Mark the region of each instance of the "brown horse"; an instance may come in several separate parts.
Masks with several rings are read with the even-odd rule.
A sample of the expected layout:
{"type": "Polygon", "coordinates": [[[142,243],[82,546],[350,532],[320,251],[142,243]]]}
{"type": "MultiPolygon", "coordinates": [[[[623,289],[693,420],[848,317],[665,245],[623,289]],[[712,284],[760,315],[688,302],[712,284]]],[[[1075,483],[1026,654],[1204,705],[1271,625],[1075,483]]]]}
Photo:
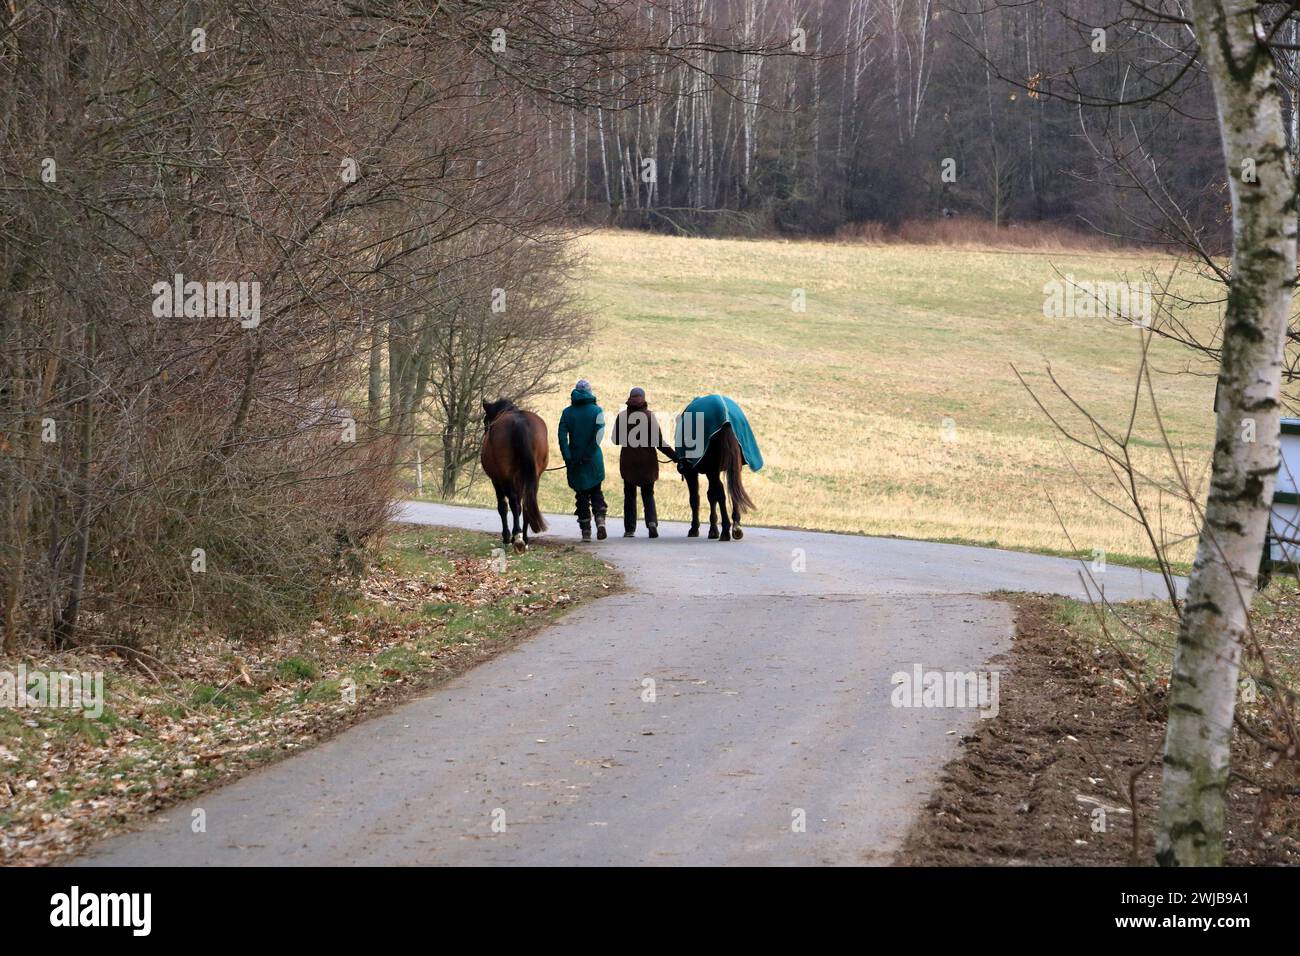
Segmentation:
{"type": "Polygon", "coordinates": [[[745,510],[754,510],[754,504],[744,488],[741,470],[745,460],[739,443],[730,424],[726,424],[714,435],[695,469],[684,469],[692,518],[688,536],[698,538],[700,525],[699,474],[705,473],[708,483],[707,495],[710,506],[710,519],[709,538],[724,541],[743,538],[740,520],[745,510]],[[728,516],[727,493],[731,495],[732,513],[728,516]],[[721,514],[721,535],[718,529],[718,510],[721,514]],[[725,487],[721,475],[724,471],[726,475],[725,487]]]}
{"type": "Polygon", "coordinates": [[[520,409],[506,398],[490,403],[483,401],[485,431],[482,444],[481,461],[484,472],[492,481],[497,498],[497,506],[502,522],[502,540],[505,545],[513,544],[514,550],[523,553],[527,548],[529,529],[536,533],[547,529],[537,502],[537,493],[540,476],[546,469],[549,455],[546,424],[536,413],[520,409]],[[511,513],[513,528],[507,523],[507,504],[511,513]]]}

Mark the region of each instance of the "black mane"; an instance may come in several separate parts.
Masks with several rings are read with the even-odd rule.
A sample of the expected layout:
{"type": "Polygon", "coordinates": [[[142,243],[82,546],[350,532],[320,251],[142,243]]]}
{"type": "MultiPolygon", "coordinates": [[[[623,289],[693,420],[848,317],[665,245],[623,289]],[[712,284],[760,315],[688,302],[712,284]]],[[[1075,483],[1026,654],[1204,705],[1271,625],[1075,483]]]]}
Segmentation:
{"type": "Polygon", "coordinates": [[[496,401],[490,403],[486,401],[482,402],[484,413],[484,421],[485,427],[489,426],[495,418],[503,412],[515,409],[517,407],[511,399],[501,398],[496,401]]]}

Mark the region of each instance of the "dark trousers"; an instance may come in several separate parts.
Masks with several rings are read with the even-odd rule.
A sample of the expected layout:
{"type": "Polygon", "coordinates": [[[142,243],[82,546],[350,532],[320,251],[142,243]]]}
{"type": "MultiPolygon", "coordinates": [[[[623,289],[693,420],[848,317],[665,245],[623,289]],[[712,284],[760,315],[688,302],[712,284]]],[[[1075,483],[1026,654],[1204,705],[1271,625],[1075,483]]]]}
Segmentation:
{"type": "Polygon", "coordinates": [[[597,485],[592,488],[575,492],[576,515],[580,523],[590,522],[593,513],[601,518],[607,514],[607,506],[601,486],[597,485]]]}
{"type": "Polygon", "coordinates": [[[635,531],[637,522],[637,494],[639,489],[644,508],[646,526],[657,525],[657,515],[654,494],[654,482],[640,485],[630,482],[624,482],[624,529],[629,532],[635,531]]]}

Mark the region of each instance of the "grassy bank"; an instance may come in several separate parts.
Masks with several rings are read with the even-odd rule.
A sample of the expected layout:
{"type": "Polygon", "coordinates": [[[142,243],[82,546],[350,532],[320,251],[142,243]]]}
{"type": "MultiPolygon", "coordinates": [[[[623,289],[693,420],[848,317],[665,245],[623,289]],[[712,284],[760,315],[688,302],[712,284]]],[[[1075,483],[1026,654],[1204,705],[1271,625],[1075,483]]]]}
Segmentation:
{"type": "Polygon", "coordinates": [[[432,686],[509,647],[573,607],[619,586],[618,574],[595,557],[564,545],[536,546],[526,555],[493,556],[494,540],[484,533],[412,528],[393,535],[382,548],[377,568],[360,581],[341,584],[330,609],[309,627],[259,643],[235,642],[201,631],[163,646],[132,651],[88,648],[34,658],[0,660],[3,670],[98,672],[104,674],[105,706],[96,720],[74,711],[44,708],[0,710],[0,864],[37,863],[58,858],[153,811],[311,745],[366,716],[432,686]]]}

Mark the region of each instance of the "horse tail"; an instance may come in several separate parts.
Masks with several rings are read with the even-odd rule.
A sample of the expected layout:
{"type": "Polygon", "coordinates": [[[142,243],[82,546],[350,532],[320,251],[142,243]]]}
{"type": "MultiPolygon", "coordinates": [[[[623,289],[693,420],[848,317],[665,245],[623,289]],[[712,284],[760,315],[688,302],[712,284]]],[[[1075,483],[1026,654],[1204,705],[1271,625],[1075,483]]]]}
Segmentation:
{"type": "Polygon", "coordinates": [[[539,507],[537,497],[539,477],[529,420],[525,415],[517,414],[512,422],[511,437],[515,460],[515,473],[513,477],[516,491],[521,501],[524,518],[533,534],[548,529],[539,507]]]}
{"type": "Polygon", "coordinates": [[[727,474],[727,490],[739,513],[755,510],[756,506],[744,488],[742,474],[744,458],[738,441],[731,427],[726,427],[720,437],[722,441],[721,456],[721,465],[727,474]]]}
{"type": "Polygon", "coordinates": [[[523,511],[531,532],[537,533],[547,530],[547,525],[540,510],[537,499],[537,495],[539,482],[536,473],[532,472],[530,476],[526,476],[522,499],[523,503],[523,511]]]}

